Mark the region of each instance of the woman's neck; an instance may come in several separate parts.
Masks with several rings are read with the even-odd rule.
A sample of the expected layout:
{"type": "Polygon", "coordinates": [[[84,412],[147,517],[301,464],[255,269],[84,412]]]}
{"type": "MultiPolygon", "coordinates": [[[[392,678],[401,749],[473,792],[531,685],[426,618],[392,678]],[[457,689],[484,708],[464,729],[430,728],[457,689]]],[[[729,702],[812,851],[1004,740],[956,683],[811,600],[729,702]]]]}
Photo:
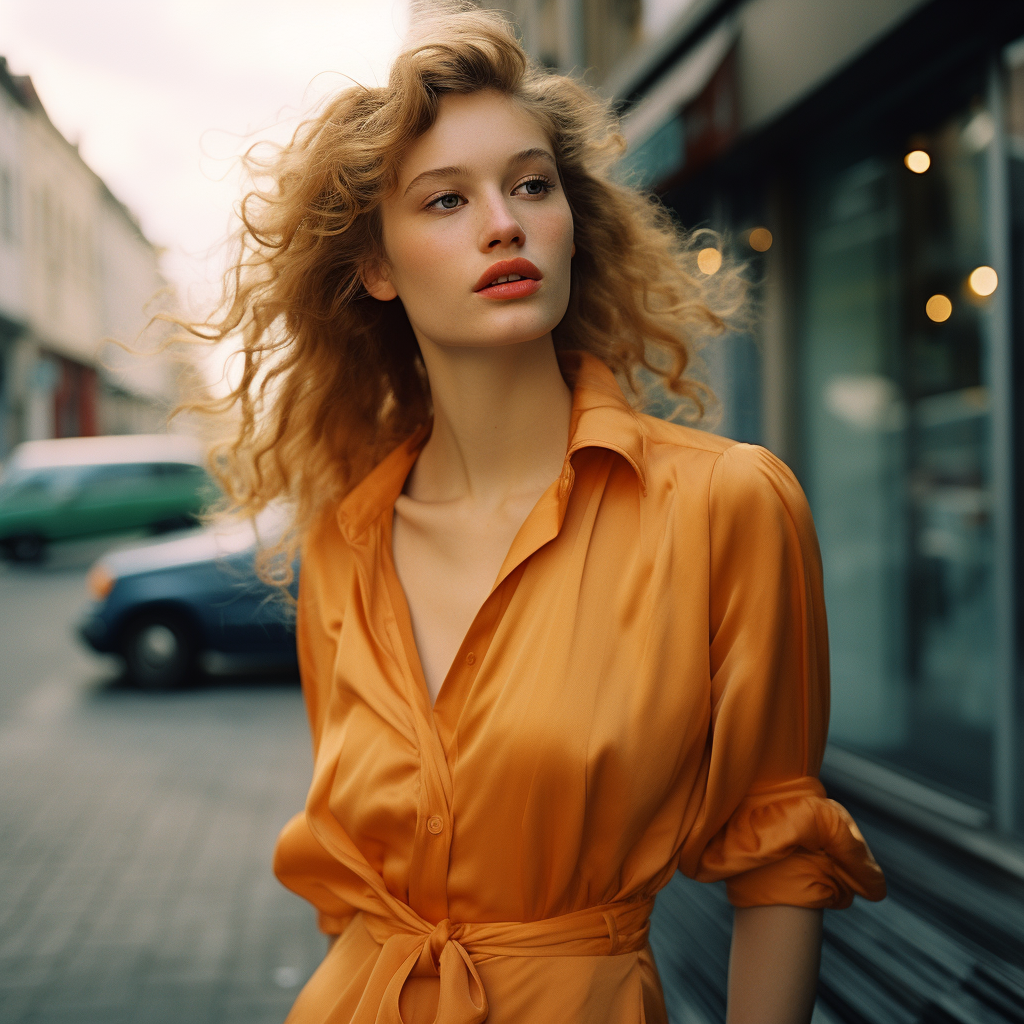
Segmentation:
{"type": "Polygon", "coordinates": [[[545,487],[558,476],[565,458],[573,397],[560,372],[550,334],[533,341],[490,348],[460,348],[440,346],[421,339],[421,348],[429,379],[434,412],[434,426],[407,482],[406,493],[417,501],[435,502],[467,500],[494,508],[514,494],[545,487]]]}

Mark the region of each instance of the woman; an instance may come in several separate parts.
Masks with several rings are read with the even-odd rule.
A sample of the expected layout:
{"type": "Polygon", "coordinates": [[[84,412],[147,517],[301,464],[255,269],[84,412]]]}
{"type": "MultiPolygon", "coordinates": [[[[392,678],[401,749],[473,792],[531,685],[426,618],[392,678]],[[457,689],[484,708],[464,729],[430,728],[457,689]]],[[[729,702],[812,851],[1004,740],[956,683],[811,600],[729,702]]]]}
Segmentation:
{"type": "Polygon", "coordinates": [[[818,550],[806,502],[792,474],[767,451],[635,413],[617,384],[643,366],[681,398],[701,396],[682,373],[699,338],[721,331],[742,285],[735,269],[705,279],[663,210],[608,176],[622,148],[607,109],[581,85],[534,68],[497,15],[451,12],[397,58],[387,87],[342,92],[265,168],[272,186],[246,201],[244,247],[229,308],[210,334],[244,333],[245,375],[228,402],[242,409],[241,431],[219,463],[232,499],[247,512],[282,494],[293,500],[303,557],[296,632],[316,765],[306,807],[281,833],[274,867],[282,882],[314,903],[333,946],[292,1009],[290,1022],[492,1024],[666,1021],[665,1006],[646,934],[653,898],[678,869],[704,882],[725,879],[736,911],[729,988],[730,1024],[809,1021],[824,908],[884,895],[884,880],[852,821],[817,782],[827,723],[827,647],[818,550]]]}

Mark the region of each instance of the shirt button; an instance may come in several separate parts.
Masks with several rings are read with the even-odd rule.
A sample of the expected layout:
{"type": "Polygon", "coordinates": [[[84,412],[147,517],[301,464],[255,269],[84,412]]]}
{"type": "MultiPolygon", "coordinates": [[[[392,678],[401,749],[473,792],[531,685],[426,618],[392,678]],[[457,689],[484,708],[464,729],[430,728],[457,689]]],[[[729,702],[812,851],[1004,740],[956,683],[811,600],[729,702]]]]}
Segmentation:
{"type": "Polygon", "coordinates": [[[440,816],[434,815],[429,818],[427,822],[427,828],[430,833],[436,835],[441,833],[443,829],[443,821],[440,816]]]}
{"type": "Polygon", "coordinates": [[[473,665],[476,660],[476,656],[474,652],[469,652],[466,656],[466,663],[469,665],[473,665]]]}

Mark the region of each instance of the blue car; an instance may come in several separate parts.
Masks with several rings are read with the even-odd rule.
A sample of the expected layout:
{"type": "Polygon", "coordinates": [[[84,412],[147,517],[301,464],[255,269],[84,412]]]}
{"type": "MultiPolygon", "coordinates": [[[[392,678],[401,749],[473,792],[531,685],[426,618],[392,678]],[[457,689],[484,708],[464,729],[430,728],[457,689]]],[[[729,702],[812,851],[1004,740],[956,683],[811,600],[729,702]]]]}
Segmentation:
{"type": "Polygon", "coordinates": [[[91,568],[87,584],[94,600],[79,625],[80,636],[96,651],[122,656],[130,682],[146,690],[166,690],[182,687],[204,671],[222,671],[227,669],[294,670],[297,664],[292,610],[276,587],[261,582],[254,569],[258,533],[265,540],[281,527],[281,511],[270,508],[253,524],[213,527],[105,555],[91,568]]]}

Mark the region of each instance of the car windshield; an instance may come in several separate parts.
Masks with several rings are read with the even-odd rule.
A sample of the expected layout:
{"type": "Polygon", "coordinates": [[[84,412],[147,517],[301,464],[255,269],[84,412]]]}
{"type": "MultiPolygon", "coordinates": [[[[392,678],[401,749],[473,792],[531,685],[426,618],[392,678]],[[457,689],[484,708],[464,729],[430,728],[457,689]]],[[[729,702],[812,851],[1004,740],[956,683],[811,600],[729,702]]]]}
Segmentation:
{"type": "Polygon", "coordinates": [[[92,468],[87,466],[74,466],[23,468],[15,466],[9,468],[0,479],[0,500],[8,500],[14,498],[28,498],[34,496],[58,499],[70,495],[86,477],[92,468]]]}

